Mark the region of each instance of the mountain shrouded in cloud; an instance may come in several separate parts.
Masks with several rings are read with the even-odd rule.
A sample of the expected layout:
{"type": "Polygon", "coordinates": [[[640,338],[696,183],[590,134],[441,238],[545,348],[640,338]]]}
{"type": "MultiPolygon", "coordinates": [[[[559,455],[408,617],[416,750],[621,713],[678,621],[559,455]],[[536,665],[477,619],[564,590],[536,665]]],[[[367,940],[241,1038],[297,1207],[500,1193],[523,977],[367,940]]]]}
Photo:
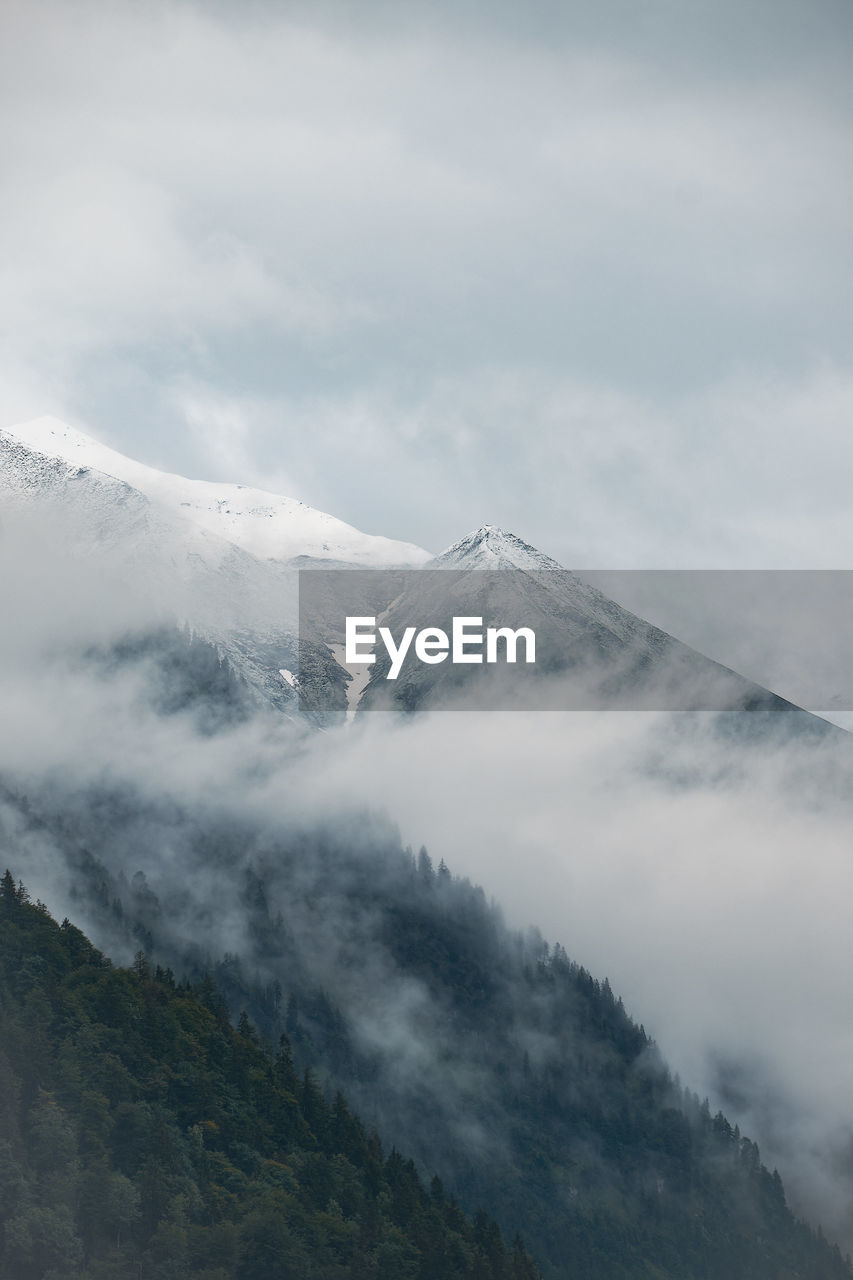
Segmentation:
{"type": "MultiPolygon", "coordinates": [[[[148,965],[190,977],[197,989],[210,991],[212,973],[234,1015],[246,1009],[270,1046],[286,1033],[300,1073],[309,1068],[330,1095],[341,1088],[388,1148],[404,1149],[472,1211],[485,1205],[511,1240],[520,1231],[546,1277],[646,1277],[749,1280],[801,1275],[846,1280],[850,1273],[839,1254],[792,1216],[779,1175],[764,1166],[754,1142],[671,1077],[656,1047],[609,987],[535,932],[510,933],[481,890],[433,863],[425,849],[414,859],[385,824],[353,811],[336,819],[316,812],[304,826],[282,812],[251,815],[222,794],[201,804],[111,787],[103,776],[83,790],[58,791],[55,775],[51,791],[29,784],[26,798],[5,789],[0,807],[3,841],[9,857],[28,860],[30,876],[89,927],[114,957],[145,951],[148,965]]],[[[167,1104],[197,1092],[200,1066],[189,1072],[156,1022],[167,1104]]],[[[211,1116],[179,1110],[197,1123],[218,1118],[222,1095],[214,1081],[204,1081],[211,1116]]],[[[102,1133],[127,1126],[126,1107],[101,1105],[102,1133]]],[[[271,1106],[259,1058],[251,1075],[252,1096],[271,1106]]],[[[60,1083],[59,1105],[77,1115],[73,1080],[60,1083]]],[[[332,1213],[337,1181],[332,1178],[314,1208],[332,1213]]],[[[141,1168],[121,1146],[118,1171],[133,1178],[141,1168]]],[[[105,995],[96,1007],[109,1028],[113,1017],[105,995]]],[[[165,1201],[147,1229],[171,1220],[165,1201]]],[[[258,1164],[243,1151],[241,1168],[250,1179],[258,1164]]],[[[212,1135],[211,1147],[233,1162],[226,1131],[224,1150],[212,1135]]],[[[297,1145],[292,1137],[277,1159],[289,1162],[297,1145]]],[[[179,1195],[180,1185],[166,1178],[162,1195],[179,1195]]],[[[86,1118],[79,1120],[80,1142],[91,1142],[86,1118]]],[[[320,1243],[298,1232],[313,1258],[320,1243]]],[[[168,1010],[169,994],[163,990],[154,1006],[168,1010]]],[[[16,1058],[27,1051],[25,1021],[16,1058]]],[[[79,1042],[66,1017],[63,1034],[79,1042]]],[[[149,1189],[159,1171],[147,1166],[149,1189]]]]}
{"type": "MultiPolygon", "coordinates": [[[[512,673],[523,698],[541,698],[539,671],[552,680],[568,675],[559,690],[546,694],[547,704],[570,706],[718,707],[776,705],[772,696],[641,620],[513,534],[485,525],[434,558],[419,548],[359,532],[294,500],[243,488],[169,476],[117,454],[82,432],[47,417],[0,434],[0,483],[9,517],[63,522],[61,541],[65,555],[81,554],[113,581],[116,593],[135,613],[147,607],[156,625],[177,621],[213,644],[253,696],[283,709],[295,706],[297,672],[302,708],[324,723],[357,711],[352,690],[358,687],[362,707],[432,705],[438,696],[478,695],[470,667],[408,668],[392,687],[384,680],[387,666],[380,658],[364,691],[345,669],[339,648],[345,615],[387,612],[386,622],[400,630],[414,620],[449,627],[451,614],[485,613],[495,624],[536,625],[540,654],[534,680],[522,683],[518,668],[512,673]],[[308,566],[365,570],[311,577],[304,590],[317,612],[299,636],[297,571],[308,566]]],[[[478,696],[494,698],[494,683],[478,696]]]]}
{"type": "MultiPolygon", "coordinates": [[[[91,623],[79,615],[86,610],[68,601],[80,627],[95,626],[90,640],[103,630],[105,643],[122,639],[121,616],[138,628],[144,617],[152,628],[183,624],[215,645],[254,698],[284,709],[294,702],[294,690],[281,672],[299,670],[297,569],[307,564],[383,565],[420,563],[430,557],[422,549],[362,533],[295,500],[230,485],[216,485],[163,474],[115,453],[85,434],[52,419],[41,419],[0,434],[0,490],[9,537],[55,539],[54,574],[64,556],[88,566],[88,572],[111,586],[109,609],[94,608],[91,623]]],[[[342,713],[344,676],[326,649],[306,647],[301,660],[313,666],[322,715],[342,713]]]]}
{"type": "MultiPolygon", "coordinates": [[[[781,1024],[760,1020],[762,1040],[721,1038],[711,1107],[674,1078],[647,1032],[629,1017],[608,984],[585,969],[571,897],[537,902],[536,850],[544,840],[578,880],[600,866],[605,884],[593,911],[597,947],[622,958],[643,925],[625,912],[662,874],[652,851],[609,883],[598,841],[625,853],[660,839],[662,820],[685,860],[706,853],[707,829],[733,848],[741,791],[776,806],[803,798],[803,813],[771,812],[763,837],[781,848],[801,826],[811,854],[842,821],[846,754],[831,736],[774,728],[749,712],[750,732],[732,734],[705,721],[634,717],[616,756],[610,714],[555,727],[524,715],[418,719],[411,725],[356,723],[317,733],[271,692],[293,622],[292,565],[262,559],[154,501],[125,480],[50,456],[3,436],[4,531],[0,546],[4,584],[19,606],[1,634],[0,686],[7,730],[0,744],[0,825],[8,862],[57,914],[75,918],[116,961],[146,950],[152,962],[198,981],[213,971],[236,1017],[244,1008],[273,1043],[281,1030],[330,1091],[341,1086],[367,1121],[446,1183],[472,1212],[483,1203],[510,1239],[520,1230],[546,1275],[644,1275],[717,1277],[845,1274],[841,1258],[795,1220],[772,1166],[777,1162],[797,1210],[844,1239],[850,1184],[827,1185],[845,1135],[836,1082],[825,1098],[792,1079],[799,1063],[781,1024]],[[572,954],[507,925],[465,874],[480,859],[486,887],[499,878],[509,909],[531,901],[527,922],[545,915],[572,954]],[[445,823],[443,839],[413,859],[394,827],[395,819],[408,830],[445,823]],[[723,1094],[762,1126],[746,1140],[718,1104],[723,1094]],[[762,1114],[758,1100],[773,1077],[763,1059],[781,1045],[776,1103],[762,1114]]],[[[677,963],[694,942],[677,924],[696,908],[695,895],[653,906],[664,952],[635,960],[649,987],[631,1008],[677,1009],[671,1040],[701,1061],[703,1022],[731,997],[725,965],[701,974],[677,963]]],[[[422,581],[463,573],[467,553],[512,578],[565,573],[515,536],[485,526],[448,553],[450,567],[400,571],[422,581]]],[[[573,605],[610,624],[608,644],[662,634],[565,574],[573,605]]],[[[756,939],[746,932],[716,944],[736,957],[737,988],[759,991],[762,969],[749,961],[756,939]]],[[[345,699],[343,672],[326,650],[328,698],[345,699]]],[[[815,1031],[835,1046],[840,1024],[827,1012],[815,1031]]],[[[772,932],[763,932],[760,944],[781,964],[772,932]]],[[[374,569],[348,569],[347,579],[367,582],[374,569]]],[[[785,850],[778,893],[795,865],[785,850]]]]}
{"type": "Polygon", "coordinates": [[[226,1280],[270,1280],[278,1264],[353,1280],[445,1280],[447,1271],[505,1271],[518,1229],[547,1280],[840,1280],[847,1268],[827,1239],[853,1250],[850,955],[852,726],[853,581],[851,275],[853,9],[847,0],[600,0],[594,5],[552,0],[285,0],[3,0],[0,16],[0,854],[31,892],[134,974],[82,964],[51,986],[66,929],[35,928],[36,955],[14,924],[0,1022],[0,1252],[19,1280],[226,1280]],[[468,614],[496,632],[536,626],[537,663],[499,664],[401,666],[347,663],[345,614],[424,643],[468,614]],[[273,1103],[306,1122],[320,1148],[286,1150],[259,1119],[283,1030],[301,1075],[273,1103]],[[382,1132],[386,1177],[358,1144],[333,1145],[312,1080],[347,1103],[382,1132]],[[151,1058],[148,1076],[113,1038],[126,1014],[151,1058]],[[199,1012],[183,978],[214,1000],[212,974],[230,1010],[199,1012]],[[216,1140],[188,1105],[215,1105],[216,1140]],[[29,1096],[37,1075],[53,1101],[29,1096]]]}

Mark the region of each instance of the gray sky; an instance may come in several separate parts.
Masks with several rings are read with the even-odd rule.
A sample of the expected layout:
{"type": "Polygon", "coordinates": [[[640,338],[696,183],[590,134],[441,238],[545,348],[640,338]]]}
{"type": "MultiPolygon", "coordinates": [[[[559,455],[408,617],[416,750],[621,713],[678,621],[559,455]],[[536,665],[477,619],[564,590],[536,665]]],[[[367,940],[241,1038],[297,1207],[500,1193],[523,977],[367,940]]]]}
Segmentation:
{"type": "Polygon", "coordinates": [[[853,546],[850,210],[853,206],[853,86],[849,74],[853,12],[846,0],[618,3],[278,4],[0,1],[3,201],[0,205],[0,425],[52,411],[144,461],[194,475],[255,483],[299,497],[365,529],[439,548],[486,520],[512,529],[570,565],[610,567],[850,567],[853,546]]]}

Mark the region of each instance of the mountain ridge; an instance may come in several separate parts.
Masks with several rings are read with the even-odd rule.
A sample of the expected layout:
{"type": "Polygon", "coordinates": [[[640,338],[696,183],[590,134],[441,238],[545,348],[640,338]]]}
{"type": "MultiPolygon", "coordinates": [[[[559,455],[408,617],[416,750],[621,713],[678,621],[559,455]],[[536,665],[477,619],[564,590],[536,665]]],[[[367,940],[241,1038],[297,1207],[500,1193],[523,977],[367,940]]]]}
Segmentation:
{"type": "Polygon", "coordinates": [[[411,565],[426,562],[431,554],[416,545],[362,532],[337,518],[294,499],[239,484],[196,480],[158,470],[126,456],[57,418],[46,416],[5,428],[5,434],[37,453],[61,459],[79,471],[91,469],[127,484],[153,502],[262,559],[292,560],[302,556],[361,564],[373,567],[411,565]]]}
{"type": "MultiPolygon", "coordinates": [[[[359,605],[346,612],[381,614],[399,592],[391,588],[398,572],[404,594],[425,596],[431,575],[442,579],[441,593],[452,590],[444,575],[506,571],[505,590],[522,583],[521,594],[497,623],[526,624],[525,612],[544,620],[559,651],[586,629],[587,638],[633,672],[637,654],[645,673],[679,642],[626,610],[518,536],[489,523],[479,526],[431,559],[419,548],[420,563],[410,570],[395,567],[400,555],[411,553],[411,545],[369,536],[287,498],[278,515],[252,503],[271,497],[238,485],[224,486],[169,476],[126,458],[56,419],[42,418],[0,433],[0,485],[9,514],[29,511],[55,525],[60,554],[79,560],[80,572],[105,573],[117,584],[116,598],[126,597],[134,620],[144,604],[150,614],[150,629],[159,632],[167,616],[211,642],[262,702],[291,714],[306,713],[310,722],[324,726],[342,722],[387,695],[375,667],[369,685],[351,679],[340,658],[342,619],[299,640],[298,571],[346,568],[384,578],[374,608],[359,605]],[[256,528],[308,520],[308,533],[301,543],[276,544],[280,553],[300,552],[290,560],[253,553],[256,528]],[[317,543],[317,528],[336,530],[346,544],[317,543]],[[248,527],[229,509],[229,501],[249,503],[248,527]],[[299,694],[283,672],[301,672],[299,694]],[[363,561],[367,553],[379,555],[381,568],[363,561]],[[196,504],[188,515],[181,498],[196,504]]],[[[353,600],[368,599],[367,578],[348,584],[353,600]]],[[[716,681],[725,669],[703,657],[704,680],[716,681]]],[[[482,613],[461,599],[457,614],[482,613]]],[[[259,550],[269,550],[266,531],[259,550]]]]}

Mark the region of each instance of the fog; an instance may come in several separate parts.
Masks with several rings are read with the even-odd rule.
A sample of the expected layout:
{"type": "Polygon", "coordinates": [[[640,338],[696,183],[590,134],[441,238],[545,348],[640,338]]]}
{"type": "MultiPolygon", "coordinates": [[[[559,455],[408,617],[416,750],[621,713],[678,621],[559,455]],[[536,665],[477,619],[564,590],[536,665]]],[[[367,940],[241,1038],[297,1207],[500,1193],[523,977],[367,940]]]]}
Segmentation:
{"type": "Polygon", "coordinates": [[[335,761],[333,791],[389,806],[409,840],[423,840],[454,869],[482,882],[517,926],[534,922],[600,977],[605,975],[689,1086],[708,1096],[760,1144],[765,1162],[777,1164],[795,1198],[835,1231],[850,1221],[852,1183],[842,1174],[853,1140],[849,1111],[849,1063],[853,1040],[849,978],[850,825],[853,814],[846,785],[851,759],[839,768],[837,742],[798,748],[796,744],[733,748],[712,732],[712,717],[690,717],[689,732],[661,713],[448,713],[390,732],[368,724],[335,761]]]}
{"type": "MultiPolygon", "coordinates": [[[[849,1063],[853,1046],[853,1013],[849,991],[851,757],[845,735],[727,734],[713,715],[630,712],[444,712],[402,720],[378,711],[324,734],[271,711],[246,713],[212,733],[201,727],[195,706],[163,715],[151,693],[161,675],[145,648],[134,662],[104,662],[103,654],[119,637],[162,624],[162,614],[106,580],[94,562],[67,560],[34,537],[26,546],[8,537],[2,542],[0,597],[15,604],[0,626],[0,776],[13,794],[73,824],[81,815],[116,861],[107,869],[128,884],[139,869],[176,912],[168,927],[209,954],[251,954],[254,943],[241,895],[247,866],[276,885],[278,840],[313,831],[330,833],[359,857],[399,835],[485,887],[514,927],[537,926],[598,977],[606,977],[687,1085],[725,1110],[760,1145],[765,1163],[778,1166],[795,1205],[847,1243],[851,1241],[853,1125],[849,1118],[849,1063]],[[95,802],[107,793],[120,797],[99,811],[95,802]],[[198,833],[217,833],[208,848],[198,833]]],[[[297,941],[299,953],[347,1001],[364,1048],[387,1050],[399,1076],[416,1079],[439,1061],[449,1029],[417,981],[392,979],[381,957],[362,957],[358,980],[347,973],[370,921],[367,910],[357,919],[319,922],[306,914],[297,941]]],[[[68,915],[123,961],[132,950],[73,889],[80,869],[64,862],[54,827],[28,823],[6,797],[2,806],[5,860],[59,918],[68,915]]],[[[448,1103],[463,1133],[466,1098],[476,1098],[482,1082],[459,1065],[448,1103]]],[[[302,869],[307,902],[317,870],[302,869]]]]}

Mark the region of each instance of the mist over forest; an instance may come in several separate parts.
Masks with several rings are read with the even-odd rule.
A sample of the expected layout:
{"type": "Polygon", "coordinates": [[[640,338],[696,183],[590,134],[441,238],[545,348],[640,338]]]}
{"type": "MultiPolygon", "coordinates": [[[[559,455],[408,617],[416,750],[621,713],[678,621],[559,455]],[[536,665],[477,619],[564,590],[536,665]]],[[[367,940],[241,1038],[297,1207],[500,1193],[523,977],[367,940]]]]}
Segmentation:
{"type": "MultiPolygon", "coordinates": [[[[56,566],[39,545],[17,546],[3,573],[28,577],[13,627],[4,628],[0,688],[6,715],[0,755],[0,823],[5,861],[57,919],[70,918],[117,964],[139,955],[197,986],[215,982],[235,1020],[245,1013],[270,1053],[285,1034],[297,1069],[311,1068],[329,1097],[340,1089],[363,1122],[454,1191],[469,1213],[486,1205],[509,1241],[520,1232],[545,1276],[639,1274],[649,1258],[667,1275],[676,1255],[698,1275],[781,1274],[782,1255],[820,1250],[774,1188],[777,1167],[793,1210],[849,1248],[852,1134],[846,1114],[845,909],[848,744],[843,731],[764,713],[427,713],[404,721],[376,712],[324,732],[258,702],[216,646],[112,591],[100,602],[98,576],[85,564],[56,566]],[[772,1202],[780,1215],[772,1237],[749,1226],[772,1202]]],[[[827,1253],[814,1274],[834,1275],[843,1264],[827,1253]]]]}

